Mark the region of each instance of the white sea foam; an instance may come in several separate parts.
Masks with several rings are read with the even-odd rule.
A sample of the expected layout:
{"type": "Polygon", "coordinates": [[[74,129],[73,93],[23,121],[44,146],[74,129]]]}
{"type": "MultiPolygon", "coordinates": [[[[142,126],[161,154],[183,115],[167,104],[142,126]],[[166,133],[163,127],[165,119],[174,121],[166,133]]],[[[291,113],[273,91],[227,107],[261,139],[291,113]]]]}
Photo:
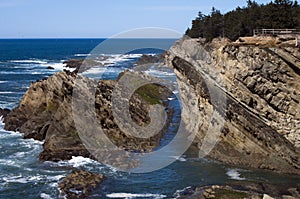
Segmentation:
{"type": "Polygon", "coordinates": [[[245,178],[239,176],[241,176],[241,175],[238,171],[237,169],[232,169],[226,172],[226,173],[231,179],[238,180],[245,180],[245,178]]]}
{"type": "Polygon", "coordinates": [[[116,54],[112,55],[102,55],[102,57],[99,57],[97,61],[98,62],[102,65],[106,66],[110,66],[121,62],[127,61],[138,58],[142,56],[142,54],[116,54]]]}
{"type": "Polygon", "coordinates": [[[65,161],[59,161],[57,164],[60,166],[70,166],[78,168],[79,167],[85,166],[89,164],[96,164],[100,165],[101,164],[96,161],[89,158],[87,158],[80,156],[73,156],[71,160],[65,161]]]}
{"type": "Polygon", "coordinates": [[[12,94],[16,92],[6,91],[0,91],[0,94],[12,94]]]}
{"type": "Polygon", "coordinates": [[[36,176],[30,176],[24,177],[21,175],[19,175],[17,176],[3,177],[2,180],[8,183],[18,183],[25,184],[31,182],[37,182],[43,179],[43,176],[38,175],[36,176]]]}
{"type": "Polygon", "coordinates": [[[45,193],[41,193],[40,196],[42,199],[53,199],[50,195],[45,193]]]}
{"type": "Polygon", "coordinates": [[[20,168],[21,167],[20,164],[19,165],[16,161],[4,159],[0,159],[0,165],[11,166],[12,167],[16,167],[20,168]]]}
{"type": "Polygon", "coordinates": [[[51,67],[55,69],[56,70],[61,70],[65,69],[66,64],[65,64],[61,62],[57,63],[49,63],[43,64],[40,66],[47,67],[51,67]]]}
{"type": "Polygon", "coordinates": [[[84,57],[92,55],[90,54],[76,54],[73,56],[80,57],[84,57]]]}
{"type": "Polygon", "coordinates": [[[36,64],[47,64],[47,62],[42,60],[28,59],[30,60],[12,60],[8,62],[17,63],[21,63],[36,64]]]}
{"type": "Polygon", "coordinates": [[[7,83],[9,81],[0,81],[0,83],[7,83]]]}
{"type": "Polygon", "coordinates": [[[178,161],[182,162],[186,162],[187,161],[184,157],[180,156],[170,156],[170,158],[173,158],[177,160],[178,161]]]}
{"type": "Polygon", "coordinates": [[[154,194],[149,193],[143,194],[124,193],[110,193],[112,194],[107,194],[106,197],[111,198],[122,198],[126,199],[139,198],[147,198],[160,199],[168,197],[166,195],[154,194]]]}
{"type": "Polygon", "coordinates": [[[181,193],[185,192],[185,191],[190,189],[193,187],[189,186],[185,188],[180,190],[177,190],[174,195],[175,199],[179,198],[181,193]]]}
{"type": "Polygon", "coordinates": [[[59,175],[55,176],[47,176],[47,179],[51,181],[58,181],[66,176],[64,175],[59,175]]]}

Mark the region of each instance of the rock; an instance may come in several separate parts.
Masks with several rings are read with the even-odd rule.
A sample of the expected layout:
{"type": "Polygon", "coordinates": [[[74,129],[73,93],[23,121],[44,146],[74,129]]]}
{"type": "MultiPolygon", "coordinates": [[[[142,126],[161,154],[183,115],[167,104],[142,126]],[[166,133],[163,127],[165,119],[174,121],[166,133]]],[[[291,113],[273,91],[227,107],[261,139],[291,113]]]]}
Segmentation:
{"type": "Polygon", "coordinates": [[[294,188],[289,188],[288,186],[280,185],[265,183],[256,183],[244,181],[234,182],[234,181],[224,185],[201,186],[197,187],[190,187],[187,189],[188,191],[185,190],[179,193],[173,194],[180,199],[199,198],[203,199],[210,198],[238,199],[242,198],[261,199],[285,198],[289,199],[299,198],[295,190],[298,190],[294,188]],[[291,195],[287,195],[287,193],[291,192],[291,195]]]}
{"type": "Polygon", "coordinates": [[[85,59],[73,59],[62,62],[67,65],[64,67],[75,69],[74,72],[83,72],[95,66],[99,67],[104,66],[101,63],[94,59],[89,58],[85,59]]]}
{"type": "Polygon", "coordinates": [[[99,186],[103,181],[106,178],[101,174],[97,174],[81,170],[77,170],[72,172],[72,173],[68,175],[60,182],[58,186],[61,192],[62,196],[68,199],[81,199],[86,198],[91,194],[93,190],[99,186]]]}
{"type": "Polygon", "coordinates": [[[5,108],[4,109],[0,108],[0,117],[5,118],[10,112],[10,110],[5,108]]]}
{"type": "MultiPolygon", "coordinates": [[[[297,80],[300,75],[298,63],[300,57],[298,48],[288,47],[276,48],[267,46],[246,46],[228,42],[199,43],[198,39],[192,39],[185,37],[177,42],[171,49],[166,59],[169,66],[175,69],[180,90],[181,98],[185,99],[189,93],[196,93],[199,103],[198,108],[191,108],[191,110],[199,110],[195,117],[200,118],[202,123],[194,142],[200,147],[211,123],[211,116],[214,111],[222,116],[218,126],[214,125],[220,135],[218,141],[207,157],[229,164],[243,167],[268,169],[274,171],[287,173],[300,174],[300,116],[299,112],[300,108],[300,84],[297,80]],[[224,100],[218,100],[219,98],[213,96],[224,96],[224,100]]],[[[182,120],[193,120],[190,115],[185,115],[182,120]]],[[[246,42],[246,38],[241,39],[246,42]]]]}
{"type": "Polygon", "coordinates": [[[274,199],[274,198],[266,194],[264,194],[263,197],[263,199],[274,199]]]}
{"type": "Polygon", "coordinates": [[[137,61],[135,64],[137,65],[141,65],[145,64],[154,63],[162,62],[164,60],[164,56],[168,53],[165,52],[165,53],[160,54],[156,56],[151,55],[147,55],[143,54],[137,61]]]}
{"type": "MultiPolygon", "coordinates": [[[[75,73],[64,71],[55,74],[47,79],[32,83],[30,87],[24,95],[19,106],[11,111],[4,120],[6,130],[18,131],[24,134],[24,138],[33,138],[39,140],[44,140],[43,151],[39,156],[40,160],[51,161],[69,160],[74,156],[81,156],[89,158],[94,158],[83,144],[78,134],[74,121],[72,109],[73,89],[75,78],[81,78],[85,81],[92,81],[87,78],[80,77],[75,73]]],[[[99,81],[97,84],[95,106],[98,121],[103,131],[110,139],[113,143],[124,150],[140,152],[152,151],[159,143],[162,136],[166,131],[173,111],[169,110],[168,119],[164,128],[156,135],[148,139],[142,139],[127,135],[122,132],[114,120],[113,114],[111,108],[111,97],[116,81],[99,81]]],[[[159,103],[171,96],[167,95],[168,91],[157,89],[149,86],[145,89],[140,90],[140,93],[135,93],[130,100],[130,111],[133,121],[142,126],[146,125],[150,122],[149,113],[151,102],[159,103]]],[[[90,126],[93,124],[86,123],[85,126],[90,126]]],[[[86,104],[83,100],[82,104],[86,104]]],[[[82,94],[87,96],[87,93],[82,94]]],[[[86,115],[86,112],[81,114],[86,115]]]]}
{"type": "Polygon", "coordinates": [[[54,68],[50,66],[49,65],[46,69],[50,70],[54,70],[56,68],[54,68]]]}

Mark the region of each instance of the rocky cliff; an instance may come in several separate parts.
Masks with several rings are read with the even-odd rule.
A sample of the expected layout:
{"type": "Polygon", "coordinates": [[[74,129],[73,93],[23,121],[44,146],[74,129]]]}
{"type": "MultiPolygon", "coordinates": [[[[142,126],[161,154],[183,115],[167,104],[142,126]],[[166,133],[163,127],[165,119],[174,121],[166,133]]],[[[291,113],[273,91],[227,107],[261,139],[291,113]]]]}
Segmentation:
{"type": "Polygon", "coordinates": [[[196,93],[199,102],[198,106],[200,125],[195,142],[203,152],[202,142],[210,126],[214,126],[215,131],[219,131],[218,143],[208,155],[208,157],[233,165],[244,167],[268,169],[281,172],[300,174],[300,112],[300,90],[299,76],[300,72],[300,49],[295,47],[287,47],[257,46],[237,44],[226,40],[215,40],[210,43],[205,43],[199,39],[182,38],[172,47],[166,61],[168,65],[174,68],[178,78],[179,87],[183,88],[180,93],[183,98],[190,93],[196,93]],[[214,118],[212,114],[215,110],[221,117],[214,118]]]}
{"type": "MultiPolygon", "coordinates": [[[[43,151],[40,155],[40,160],[55,161],[71,159],[74,156],[80,156],[94,158],[89,152],[83,144],[78,134],[74,121],[72,111],[72,97],[76,77],[88,82],[93,80],[79,76],[74,72],[63,71],[55,74],[47,79],[42,80],[31,84],[30,87],[24,95],[19,105],[9,113],[6,111],[4,121],[6,130],[18,131],[24,134],[24,138],[33,138],[39,140],[44,140],[43,151]]],[[[102,128],[105,133],[115,145],[125,150],[132,151],[150,151],[159,145],[160,139],[166,131],[167,128],[162,129],[158,134],[147,139],[138,138],[128,135],[121,131],[117,124],[115,123],[111,107],[112,102],[111,100],[116,81],[107,81],[96,82],[95,110],[98,123],[102,128]]],[[[130,113],[133,121],[142,126],[147,125],[150,121],[149,115],[150,106],[154,103],[162,103],[168,109],[167,104],[163,102],[171,93],[162,88],[153,86],[145,85],[138,90],[138,92],[134,93],[130,100],[130,113]],[[152,101],[148,99],[150,94],[152,101]]],[[[172,117],[170,109],[168,118],[172,117]]],[[[82,104],[86,104],[83,100],[82,104]]],[[[88,126],[91,124],[84,124],[88,126]]],[[[85,117],[83,113],[82,117],[85,117]]]]}

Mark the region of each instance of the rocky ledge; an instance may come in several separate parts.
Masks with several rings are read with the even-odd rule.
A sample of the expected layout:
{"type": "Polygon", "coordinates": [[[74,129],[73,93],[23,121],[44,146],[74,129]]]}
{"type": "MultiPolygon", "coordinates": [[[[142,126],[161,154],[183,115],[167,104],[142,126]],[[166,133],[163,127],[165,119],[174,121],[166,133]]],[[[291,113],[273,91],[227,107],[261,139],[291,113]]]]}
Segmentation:
{"type": "Polygon", "coordinates": [[[177,199],[191,199],[195,198],[200,199],[242,199],[240,198],[247,199],[273,199],[277,198],[288,199],[296,199],[300,197],[300,190],[296,188],[292,188],[288,187],[269,184],[263,183],[240,182],[238,183],[230,183],[227,185],[217,185],[197,187],[190,187],[184,190],[177,194],[177,199]]]}
{"type": "Polygon", "coordinates": [[[78,170],[74,171],[66,177],[60,182],[58,186],[60,190],[62,198],[63,197],[69,199],[82,199],[87,197],[91,194],[94,189],[96,189],[105,178],[102,174],[97,174],[81,170],[78,170]]]}
{"type": "Polygon", "coordinates": [[[300,174],[300,97],[300,81],[300,49],[295,47],[261,46],[252,46],[238,45],[227,40],[216,39],[209,43],[205,43],[200,39],[183,38],[172,47],[166,61],[169,66],[174,68],[177,75],[181,98],[185,99],[193,92],[198,100],[197,111],[200,124],[195,143],[203,153],[202,143],[205,136],[209,140],[219,139],[214,148],[209,152],[208,157],[225,163],[242,167],[267,169],[279,172],[300,174]],[[208,133],[209,126],[213,126],[213,131],[208,133]],[[217,131],[218,138],[214,137],[217,131]]]}

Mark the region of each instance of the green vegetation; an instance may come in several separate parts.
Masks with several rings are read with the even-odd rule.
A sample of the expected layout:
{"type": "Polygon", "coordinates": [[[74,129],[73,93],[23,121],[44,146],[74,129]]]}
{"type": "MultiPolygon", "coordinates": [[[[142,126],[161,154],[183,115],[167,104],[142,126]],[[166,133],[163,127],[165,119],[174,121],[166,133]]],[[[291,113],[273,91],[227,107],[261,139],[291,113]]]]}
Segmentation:
{"type": "Polygon", "coordinates": [[[300,29],[300,7],[297,1],[285,0],[278,0],[272,1],[267,4],[259,4],[254,1],[248,0],[247,2],[247,6],[242,8],[238,7],[236,9],[225,14],[221,14],[221,12],[215,8],[212,8],[211,14],[206,16],[199,12],[198,16],[192,23],[192,28],[187,30],[186,34],[192,38],[196,38],[200,37],[205,38],[210,42],[213,38],[222,37],[226,37],[232,40],[236,40],[238,37],[245,36],[253,36],[253,29],[258,29],[262,28],[267,29],[300,29]]]}
{"type": "Polygon", "coordinates": [[[158,104],[162,104],[162,102],[161,100],[163,99],[162,94],[165,89],[161,86],[156,84],[148,84],[146,85],[145,85],[136,90],[135,93],[139,94],[144,100],[148,102],[152,105],[158,104]]]}

